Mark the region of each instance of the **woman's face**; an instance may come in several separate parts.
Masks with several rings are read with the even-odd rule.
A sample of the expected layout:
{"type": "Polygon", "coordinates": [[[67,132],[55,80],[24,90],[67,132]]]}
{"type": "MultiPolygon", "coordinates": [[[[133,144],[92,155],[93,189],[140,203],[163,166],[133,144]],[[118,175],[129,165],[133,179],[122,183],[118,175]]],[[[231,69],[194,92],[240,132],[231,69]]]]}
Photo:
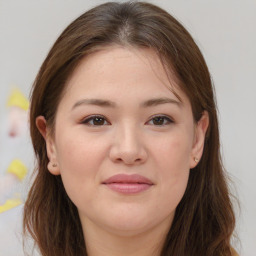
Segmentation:
{"type": "Polygon", "coordinates": [[[195,157],[200,158],[203,148],[204,133],[207,127],[207,117],[197,124],[194,123],[190,104],[187,97],[179,90],[174,78],[171,78],[171,85],[157,56],[151,49],[136,49],[113,46],[87,56],[76,69],[67,83],[67,89],[59,105],[56,116],[55,137],[45,136],[48,130],[42,131],[44,120],[42,116],[37,119],[37,125],[46,138],[48,154],[50,161],[48,168],[53,175],[61,175],[65,189],[70,198],[77,207],[83,227],[97,227],[118,234],[126,235],[145,232],[159,226],[170,227],[176,208],[184,193],[187,185],[190,169],[196,166],[195,157]],[[171,87],[178,93],[180,100],[175,96],[167,86],[171,87]],[[53,163],[57,163],[57,167],[52,167],[53,163]]]}

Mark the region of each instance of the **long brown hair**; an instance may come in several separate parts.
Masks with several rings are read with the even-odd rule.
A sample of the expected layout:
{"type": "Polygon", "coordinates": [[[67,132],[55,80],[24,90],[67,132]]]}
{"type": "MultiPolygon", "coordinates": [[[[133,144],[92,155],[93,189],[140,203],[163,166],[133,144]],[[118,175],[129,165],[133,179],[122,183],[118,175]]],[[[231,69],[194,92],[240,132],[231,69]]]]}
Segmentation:
{"type": "Polygon", "coordinates": [[[42,115],[46,118],[48,126],[54,131],[54,121],[59,103],[65,90],[66,82],[82,58],[102,47],[114,44],[139,48],[151,48],[157,53],[163,64],[167,73],[173,72],[179,82],[179,86],[185,93],[190,101],[195,122],[199,120],[204,110],[208,111],[210,123],[206,137],[203,155],[197,167],[191,170],[186,191],[176,210],[174,219],[164,244],[161,255],[180,256],[215,256],[219,255],[230,256],[231,252],[230,240],[235,226],[235,219],[230,198],[226,175],[221,162],[218,124],[213,87],[208,69],[202,54],[192,38],[185,28],[167,12],[156,6],[143,2],[127,2],[123,3],[109,2],[98,6],[86,12],[70,24],[59,37],[46,58],[34,82],[31,100],[30,127],[33,145],[37,160],[36,176],[25,204],[24,213],[24,232],[31,235],[43,256],[78,256],[87,255],[81,226],[77,209],[66,194],[60,176],[52,176],[47,169],[48,161],[45,142],[35,125],[36,116],[42,115]]]}

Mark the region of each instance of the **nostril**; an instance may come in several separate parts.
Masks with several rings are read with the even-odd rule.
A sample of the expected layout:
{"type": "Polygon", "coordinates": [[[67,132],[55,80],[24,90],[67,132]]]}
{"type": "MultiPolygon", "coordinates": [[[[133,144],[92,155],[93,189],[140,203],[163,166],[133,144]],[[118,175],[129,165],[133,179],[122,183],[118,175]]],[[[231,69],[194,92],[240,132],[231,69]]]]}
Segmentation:
{"type": "Polygon", "coordinates": [[[122,163],[128,165],[140,164],[145,162],[147,158],[147,153],[145,149],[142,145],[142,144],[137,143],[136,145],[124,144],[117,143],[113,145],[112,146],[109,152],[109,156],[111,160],[112,161],[116,163],[122,163]]]}

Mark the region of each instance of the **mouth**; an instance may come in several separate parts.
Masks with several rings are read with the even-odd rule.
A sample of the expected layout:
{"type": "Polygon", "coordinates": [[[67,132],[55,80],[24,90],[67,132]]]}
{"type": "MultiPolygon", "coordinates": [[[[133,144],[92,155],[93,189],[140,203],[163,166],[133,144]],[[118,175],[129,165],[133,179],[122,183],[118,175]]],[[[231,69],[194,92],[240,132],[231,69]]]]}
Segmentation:
{"type": "Polygon", "coordinates": [[[116,192],[118,192],[124,194],[134,194],[142,192],[149,189],[150,188],[154,185],[152,181],[145,177],[140,175],[135,174],[131,175],[121,174],[116,175],[112,176],[103,182],[102,184],[106,186],[110,189],[116,192]]]}

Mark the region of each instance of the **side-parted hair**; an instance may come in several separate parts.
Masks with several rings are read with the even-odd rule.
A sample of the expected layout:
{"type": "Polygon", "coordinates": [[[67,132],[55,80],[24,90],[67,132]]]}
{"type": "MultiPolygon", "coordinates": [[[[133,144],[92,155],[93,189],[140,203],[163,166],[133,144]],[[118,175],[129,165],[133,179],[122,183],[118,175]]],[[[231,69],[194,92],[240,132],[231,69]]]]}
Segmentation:
{"type": "Polygon", "coordinates": [[[153,49],[158,55],[168,75],[174,74],[180,88],[190,100],[195,123],[199,121],[204,110],[208,112],[210,124],[206,136],[203,155],[198,165],[190,171],[189,179],[186,191],[176,210],[174,219],[161,252],[161,256],[231,256],[231,239],[235,224],[235,218],[230,197],[226,174],[222,165],[220,154],[219,132],[214,92],[211,78],[205,61],[198,47],[188,32],[177,20],[164,10],[154,5],[143,2],[109,2],[98,6],[86,12],[70,24],[58,38],[41,67],[33,85],[31,97],[30,126],[30,131],[37,162],[34,181],[25,204],[23,228],[25,234],[31,235],[39,249],[42,256],[82,256],[87,255],[82,229],[77,209],[67,195],[60,176],[53,176],[47,169],[48,160],[45,141],[36,127],[36,117],[42,115],[46,118],[48,126],[54,135],[54,128],[57,109],[65,91],[67,81],[81,60],[91,53],[111,45],[117,45],[125,47],[148,48],[153,49]]]}

